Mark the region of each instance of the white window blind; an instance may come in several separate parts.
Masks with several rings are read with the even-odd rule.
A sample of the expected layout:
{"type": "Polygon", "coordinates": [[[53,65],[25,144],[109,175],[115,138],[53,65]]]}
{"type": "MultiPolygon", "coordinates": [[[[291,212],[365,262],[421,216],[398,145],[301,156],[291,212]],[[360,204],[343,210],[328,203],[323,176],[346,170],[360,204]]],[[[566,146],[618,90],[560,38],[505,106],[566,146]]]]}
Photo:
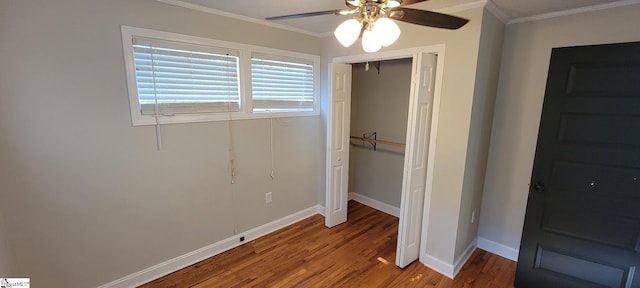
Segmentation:
{"type": "Polygon", "coordinates": [[[143,115],[162,115],[208,113],[216,112],[239,111],[240,97],[238,72],[239,68],[238,52],[234,50],[209,46],[139,37],[133,37],[133,45],[135,74],[140,110],[143,115]]]}
{"type": "Polygon", "coordinates": [[[314,111],[314,72],[313,61],[283,57],[273,55],[253,53],[251,61],[251,74],[253,111],[314,111]]]}

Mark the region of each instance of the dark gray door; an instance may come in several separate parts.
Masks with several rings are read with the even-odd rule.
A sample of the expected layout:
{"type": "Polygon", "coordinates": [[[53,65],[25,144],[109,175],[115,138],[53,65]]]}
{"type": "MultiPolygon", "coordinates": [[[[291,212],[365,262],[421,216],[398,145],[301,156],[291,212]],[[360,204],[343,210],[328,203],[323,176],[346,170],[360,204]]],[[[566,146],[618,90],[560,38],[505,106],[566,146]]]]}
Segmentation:
{"type": "Polygon", "coordinates": [[[520,288],[533,287],[640,287],[640,176],[640,43],[616,44],[553,49],[548,77],[521,245],[516,275],[515,285],[520,288]]]}

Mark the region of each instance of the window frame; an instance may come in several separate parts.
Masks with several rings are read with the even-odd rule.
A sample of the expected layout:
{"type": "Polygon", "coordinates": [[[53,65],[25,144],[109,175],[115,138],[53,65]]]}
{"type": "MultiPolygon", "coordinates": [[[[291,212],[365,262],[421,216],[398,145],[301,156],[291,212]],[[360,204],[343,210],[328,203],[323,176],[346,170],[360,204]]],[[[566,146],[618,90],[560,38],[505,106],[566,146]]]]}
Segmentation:
{"type": "MultiPolygon", "coordinates": [[[[262,66],[265,62],[273,61],[280,62],[280,64],[276,64],[271,67],[282,67],[283,63],[287,66],[302,66],[311,65],[312,76],[316,74],[313,71],[314,63],[308,59],[296,58],[289,56],[284,56],[269,54],[254,52],[251,56],[251,82],[252,88],[251,92],[254,93],[256,89],[253,85],[254,80],[265,76],[265,74],[258,72],[257,78],[254,78],[254,59],[258,59],[262,66]]],[[[289,105],[278,106],[276,103],[281,102],[286,102],[286,100],[283,101],[282,98],[288,98],[281,95],[273,95],[275,98],[257,99],[252,94],[252,99],[253,113],[277,113],[273,111],[281,111],[294,110],[295,105],[288,103],[289,105]],[[256,107],[255,101],[262,101],[264,107],[256,107]]],[[[291,75],[292,71],[289,70],[285,71],[280,71],[273,78],[276,83],[281,84],[284,79],[279,77],[285,74],[291,75]]],[[[273,87],[264,87],[263,84],[261,88],[266,88],[266,90],[259,90],[258,93],[264,93],[268,91],[273,94],[274,90],[273,87]]],[[[313,91],[311,91],[312,101],[311,105],[299,108],[307,110],[310,108],[314,109],[313,105],[316,103],[313,98],[313,91]]],[[[278,92],[287,93],[282,90],[278,90],[278,92]]],[[[313,78],[311,82],[313,87],[313,78]]],[[[299,89],[302,87],[297,87],[295,89],[299,89]]]]}
{"type": "Polygon", "coordinates": [[[259,119],[275,117],[289,117],[312,116],[320,115],[320,56],[309,54],[270,48],[231,42],[181,34],[122,25],[121,29],[128,91],[132,126],[137,126],[218,121],[253,119],[259,119]],[[208,113],[176,114],[171,116],[159,115],[145,115],[141,113],[138,94],[133,51],[133,37],[141,37],[155,39],[161,41],[169,41],[208,46],[239,51],[239,69],[238,73],[240,94],[240,109],[236,112],[216,112],[208,113]],[[313,62],[314,102],[312,111],[253,111],[251,79],[251,61],[252,55],[257,53],[271,55],[284,58],[301,59],[313,62]]]}

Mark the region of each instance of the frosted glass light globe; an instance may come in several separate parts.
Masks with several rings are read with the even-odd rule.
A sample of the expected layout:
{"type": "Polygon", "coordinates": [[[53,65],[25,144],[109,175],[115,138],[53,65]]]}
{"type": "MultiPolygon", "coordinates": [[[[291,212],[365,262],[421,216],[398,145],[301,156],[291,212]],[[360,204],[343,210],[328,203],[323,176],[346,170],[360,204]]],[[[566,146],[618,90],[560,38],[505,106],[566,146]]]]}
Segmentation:
{"type": "Polygon", "coordinates": [[[366,29],[363,34],[362,39],[362,46],[364,51],[368,53],[371,53],[376,52],[381,49],[382,45],[378,36],[375,32],[370,30],[366,29]]]}
{"type": "Polygon", "coordinates": [[[334,32],[336,39],[345,47],[349,47],[358,39],[362,25],[360,22],[355,19],[350,19],[345,21],[338,26],[334,32]]]}
{"type": "Polygon", "coordinates": [[[377,20],[374,24],[373,31],[375,35],[379,40],[382,46],[386,47],[392,44],[399,38],[400,34],[400,30],[397,24],[392,20],[384,17],[377,20]]]}
{"type": "Polygon", "coordinates": [[[390,8],[394,8],[400,6],[401,3],[399,1],[395,0],[389,0],[387,3],[387,7],[390,8]]]}

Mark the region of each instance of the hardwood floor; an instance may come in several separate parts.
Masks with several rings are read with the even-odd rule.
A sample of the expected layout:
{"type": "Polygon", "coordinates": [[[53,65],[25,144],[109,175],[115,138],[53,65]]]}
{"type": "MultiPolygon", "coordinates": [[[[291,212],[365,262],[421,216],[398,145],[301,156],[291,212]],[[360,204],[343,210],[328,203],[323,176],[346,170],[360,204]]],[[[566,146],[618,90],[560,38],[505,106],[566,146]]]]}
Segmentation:
{"type": "Polygon", "coordinates": [[[516,262],[477,249],[453,281],[416,261],[404,269],[395,266],[395,253],[397,237],[398,219],[354,201],[349,201],[348,223],[329,229],[324,226],[324,218],[318,215],[311,217],[224,253],[212,257],[141,286],[146,288],[159,287],[167,288],[172,287],[513,287],[516,262]]]}

